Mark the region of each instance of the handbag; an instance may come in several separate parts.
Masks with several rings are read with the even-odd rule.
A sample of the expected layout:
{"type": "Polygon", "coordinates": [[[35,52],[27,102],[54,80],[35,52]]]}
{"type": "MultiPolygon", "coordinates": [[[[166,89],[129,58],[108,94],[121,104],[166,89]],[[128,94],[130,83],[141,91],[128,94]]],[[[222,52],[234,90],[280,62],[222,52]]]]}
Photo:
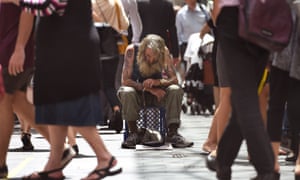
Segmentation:
{"type": "MultiPolygon", "coordinates": [[[[123,34],[119,34],[119,37],[117,43],[119,54],[124,55],[125,53],[125,51],[128,45],[128,40],[127,36],[123,34]]],[[[121,17],[120,8],[118,4],[119,3],[115,3],[116,10],[117,14],[118,25],[121,30],[121,17]]]]}
{"type": "Polygon", "coordinates": [[[215,80],[214,75],[212,60],[212,56],[213,46],[214,42],[212,41],[206,42],[205,44],[202,40],[202,43],[199,48],[198,52],[198,56],[202,58],[203,60],[203,77],[204,75],[203,79],[203,83],[206,85],[213,85],[215,80]]]}
{"type": "Polygon", "coordinates": [[[240,0],[239,11],[239,36],[244,39],[257,45],[272,52],[279,52],[283,50],[288,44],[291,36],[293,25],[291,10],[288,3],[284,0],[240,0]]]}
{"type": "Polygon", "coordinates": [[[97,29],[100,40],[100,60],[110,60],[114,59],[119,58],[119,54],[118,45],[119,34],[115,29],[108,25],[108,21],[103,12],[100,5],[99,5],[97,1],[96,2],[96,3],[104,19],[105,23],[95,23],[95,25],[97,29]]]}
{"type": "Polygon", "coordinates": [[[95,23],[96,29],[97,29],[100,40],[100,60],[109,60],[114,59],[119,57],[119,55],[117,43],[117,37],[116,37],[118,34],[112,27],[103,25],[102,23],[95,23]]]}
{"type": "Polygon", "coordinates": [[[4,84],[3,76],[2,71],[2,67],[0,64],[0,101],[2,99],[5,93],[4,84]]]}

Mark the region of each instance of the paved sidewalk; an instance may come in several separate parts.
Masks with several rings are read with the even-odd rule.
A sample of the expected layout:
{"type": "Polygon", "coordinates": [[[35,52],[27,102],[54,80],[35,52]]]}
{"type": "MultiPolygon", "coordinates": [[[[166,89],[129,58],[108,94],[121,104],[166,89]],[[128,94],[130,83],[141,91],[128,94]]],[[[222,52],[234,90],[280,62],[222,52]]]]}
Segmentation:
{"type": "MultiPolygon", "coordinates": [[[[212,116],[205,117],[203,116],[194,116],[186,114],[182,114],[182,125],[180,132],[182,135],[195,143],[193,147],[184,149],[160,150],[152,150],[140,151],[124,149],[119,148],[123,139],[123,134],[117,134],[113,131],[107,130],[100,130],[99,132],[104,140],[108,148],[117,159],[119,164],[123,169],[123,173],[116,176],[106,178],[106,179],[117,180],[164,180],[168,179],[177,180],[216,180],[215,173],[208,170],[205,166],[205,155],[201,155],[200,150],[202,144],[206,138],[212,120],[212,116]]],[[[31,172],[41,170],[47,160],[49,151],[49,146],[45,140],[38,134],[33,133],[32,140],[35,147],[35,152],[8,152],[8,159],[9,175],[10,179],[16,179],[31,172]]],[[[65,168],[64,173],[67,179],[76,180],[86,176],[95,166],[96,160],[91,148],[79,135],[77,141],[79,147],[80,155],[76,158],[65,168]]],[[[253,168],[249,163],[247,159],[247,153],[244,143],[233,167],[232,180],[245,180],[255,176],[256,174],[253,168]]],[[[281,171],[281,180],[290,180],[294,179],[293,172],[294,165],[286,163],[283,156],[280,157],[281,171]]],[[[21,143],[17,125],[14,134],[12,137],[9,149],[20,147],[21,143]]]]}

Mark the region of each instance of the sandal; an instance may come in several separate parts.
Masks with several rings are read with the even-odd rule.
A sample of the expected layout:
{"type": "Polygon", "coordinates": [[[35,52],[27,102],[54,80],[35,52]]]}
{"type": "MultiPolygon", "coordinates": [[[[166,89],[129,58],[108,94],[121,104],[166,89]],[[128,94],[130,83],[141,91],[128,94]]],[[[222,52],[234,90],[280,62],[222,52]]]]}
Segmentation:
{"type": "Polygon", "coordinates": [[[0,179],[5,178],[7,178],[8,174],[8,170],[7,165],[3,165],[5,166],[0,167],[0,179]]]}
{"type": "Polygon", "coordinates": [[[98,180],[102,179],[107,176],[112,176],[118,174],[122,172],[122,168],[116,169],[118,170],[111,171],[112,166],[113,168],[113,163],[115,159],[115,158],[116,157],[112,156],[109,162],[109,165],[105,168],[97,169],[93,171],[90,173],[89,173],[88,177],[90,177],[90,176],[95,174],[98,175],[98,178],[94,178],[93,180],[98,180]]]}
{"type": "Polygon", "coordinates": [[[56,169],[47,171],[37,172],[38,173],[33,173],[28,176],[23,177],[22,180],[64,180],[65,178],[65,176],[57,177],[50,177],[49,174],[60,171],[64,168],[58,168],[56,169]],[[38,177],[33,177],[36,175],[38,177]]]}

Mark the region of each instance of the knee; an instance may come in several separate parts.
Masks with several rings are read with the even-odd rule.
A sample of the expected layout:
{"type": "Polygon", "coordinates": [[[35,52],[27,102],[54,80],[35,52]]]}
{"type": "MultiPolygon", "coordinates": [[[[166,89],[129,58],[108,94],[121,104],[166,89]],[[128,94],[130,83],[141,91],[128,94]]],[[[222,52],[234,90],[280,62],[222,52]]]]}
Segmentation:
{"type": "Polygon", "coordinates": [[[120,99],[122,102],[128,100],[128,99],[132,99],[136,97],[136,90],[134,88],[126,86],[121,86],[118,91],[118,95],[120,99]]]}
{"type": "Polygon", "coordinates": [[[169,94],[173,96],[175,96],[182,97],[184,93],[181,87],[177,85],[170,85],[167,89],[168,94],[169,94]]]}

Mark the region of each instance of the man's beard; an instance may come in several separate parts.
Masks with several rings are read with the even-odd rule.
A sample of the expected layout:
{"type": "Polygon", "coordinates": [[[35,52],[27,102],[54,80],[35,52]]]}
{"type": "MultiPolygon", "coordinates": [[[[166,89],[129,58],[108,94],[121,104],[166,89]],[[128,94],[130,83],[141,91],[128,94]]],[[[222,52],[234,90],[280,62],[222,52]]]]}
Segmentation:
{"type": "Polygon", "coordinates": [[[161,73],[162,71],[162,66],[161,64],[157,62],[153,64],[150,64],[145,61],[143,61],[139,63],[139,68],[140,72],[143,77],[150,77],[155,74],[157,73],[161,73]]]}

